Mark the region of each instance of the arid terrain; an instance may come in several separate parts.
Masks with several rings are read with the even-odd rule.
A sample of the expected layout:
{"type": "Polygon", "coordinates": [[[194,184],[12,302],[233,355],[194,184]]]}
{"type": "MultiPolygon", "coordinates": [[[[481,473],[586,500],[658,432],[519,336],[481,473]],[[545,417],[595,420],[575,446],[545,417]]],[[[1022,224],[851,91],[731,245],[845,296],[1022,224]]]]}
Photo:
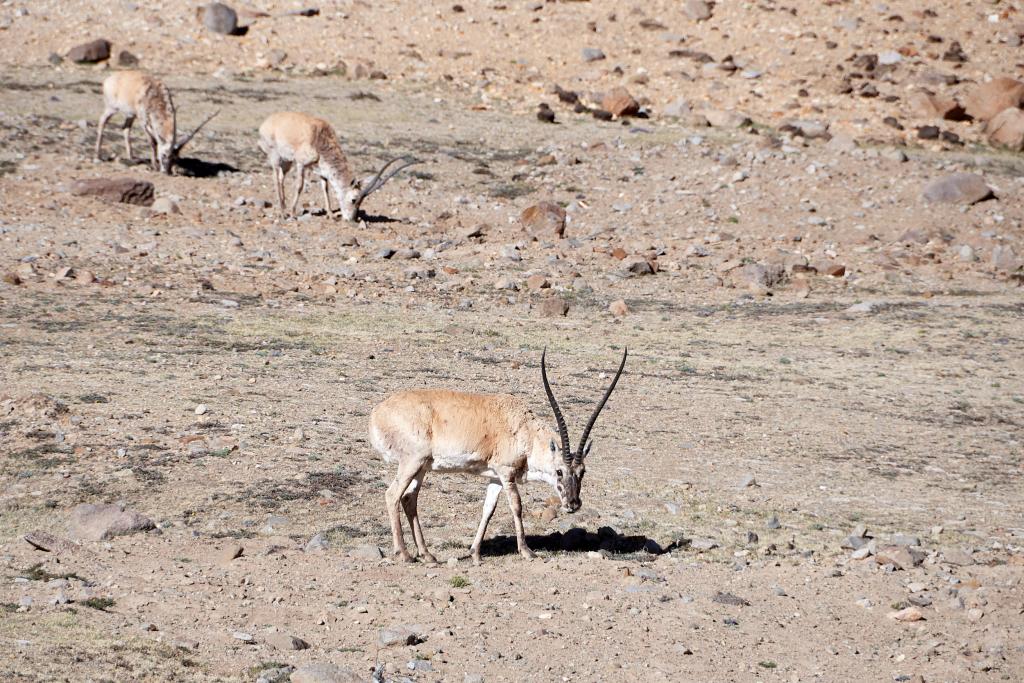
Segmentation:
{"type": "Polygon", "coordinates": [[[992,142],[986,122],[924,116],[917,93],[969,102],[975,89],[998,77],[1024,78],[1019,2],[727,2],[701,8],[686,2],[387,3],[321,2],[315,15],[285,14],[314,5],[266,1],[239,7],[239,36],[210,32],[187,2],[0,2],[0,486],[0,676],[6,681],[559,681],[1024,681],[1024,198],[1024,157],[992,142]],[[541,350],[575,439],[628,346],[627,369],[596,427],[578,514],[558,513],[549,487],[532,482],[523,494],[533,562],[519,558],[504,498],[491,524],[481,567],[468,560],[486,481],[457,474],[429,474],[419,503],[427,541],[440,565],[393,563],[383,493],[393,474],[367,443],[368,412],[393,391],[423,386],[516,394],[550,418],[540,378],[541,350]],[[281,219],[255,130],[270,112],[301,109],[331,121],[360,176],[401,154],[420,160],[366,200],[359,224],[324,215],[317,183],[308,183],[297,218],[281,219]],[[103,82],[127,50],[174,92],[180,132],[221,110],[188,147],[174,176],[151,171],[140,125],[135,125],[136,160],[125,160],[119,117],[107,128],[103,162],[92,159],[103,82]],[[77,194],[77,181],[121,177],[152,183],[157,202],[144,207],[77,194]],[[82,522],[83,505],[123,504],[132,534],[82,522]],[[70,47],[106,37],[114,56],[97,64],[72,64],[70,47]],[[600,120],[614,87],[625,87],[641,110],[600,120]],[[557,225],[523,219],[524,210],[545,201],[557,225]],[[553,125],[535,116],[542,101],[555,113],[553,125]]]}

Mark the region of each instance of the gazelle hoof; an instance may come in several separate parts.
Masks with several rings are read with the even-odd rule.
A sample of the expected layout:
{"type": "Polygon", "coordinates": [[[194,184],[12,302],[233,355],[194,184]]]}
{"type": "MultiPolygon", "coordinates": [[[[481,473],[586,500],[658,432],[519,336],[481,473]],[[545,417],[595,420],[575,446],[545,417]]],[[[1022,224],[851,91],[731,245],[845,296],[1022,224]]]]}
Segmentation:
{"type": "Polygon", "coordinates": [[[523,558],[529,560],[536,559],[537,557],[536,553],[529,549],[523,549],[520,553],[523,558]]]}
{"type": "Polygon", "coordinates": [[[395,557],[396,561],[407,563],[411,563],[415,561],[415,559],[407,550],[395,551],[395,557]]]}
{"type": "Polygon", "coordinates": [[[426,564],[435,565],[439,564],[438,560],[430,553],[426,553],[421,556],[421,560],[426,564]]]}

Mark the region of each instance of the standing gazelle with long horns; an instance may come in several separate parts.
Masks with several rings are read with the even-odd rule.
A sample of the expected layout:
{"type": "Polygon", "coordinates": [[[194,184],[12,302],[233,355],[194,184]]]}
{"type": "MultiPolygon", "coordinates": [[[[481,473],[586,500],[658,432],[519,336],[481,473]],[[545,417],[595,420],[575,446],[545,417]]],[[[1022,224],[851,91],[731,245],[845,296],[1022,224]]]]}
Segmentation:
{"type": "Polygon", "coordinates": [[[99,120],[95,151],[95,159],[100,160],[103,133],[108,120],[118,112],[124,115],[123,129],[128,162],[132,159],[131,129],[138,116],[151,144],[151,157],[153,169],[169,174],[183,147],[219,112],[215,112],[202,121],[192,132],[180,140],[176,140],[176,112],[170,92],[163,83],[150,75],[139,71],[125,71],[112,74],[103,82],[104,111],[99,120]]]}
{"type": "Polygon", "coordinates": [[[355,221],[361,204],[371,193],[378,190],[391,178],[406,167],[419,162],[408,157],[397,157],[389,161],[374,175],[356,179],[352,173],[334,130],[325,120],[297,112],[280,112],[270,115],[259,127],[261,149],[266,153],[273,172],[280,211],[284,216],[295,215],[300,195],[304,188],[306,171],[312,167],[320,177],[325,210],[329,217],[332,213],[329,190],[333,191],[345,221],[355,221]],[[293,164],[296,168],[297,177],[295,192],[290,207],[286,208],[284,180],[293,164]],[[392,169],[385,175],[385,171],[397,161],[405,162],[392,169]]]}
{"type": "Polygon", "coordinates": [[[482,516],[470,550],[474,564],[480,564],[480,547],[499,494],[503,488],[513,515],[519,554],[526,558],[536,557],[527,545],[522,518],[522,504],[517,486],[527,480],[544,480],[556,489],[564,512],[575,513],[581,506],[580,494],[586,458],[591,449],[590,432],[622,374],[627,355],[625,348],[618,370],[587,423],[575,453],[571,449],[567,427],[546,375],[545,352],[541,359],[541,375],[545,391],[556,421],[557,433],[532,413],[523,400],[507,394],[489,395],[440,390],[414,390],[397,393],[376,406],[370,416],[370,442],[387,463],[398,463],[398,473],[384,495],[393,536],[394,555],[405,562],[413,560],[405,545],[401,521],[403,507],[421,559],[431,563],[437,562],[426,546],[417,513],[418,495],[427,471],[473,473],[489,478],[482,516]]]}

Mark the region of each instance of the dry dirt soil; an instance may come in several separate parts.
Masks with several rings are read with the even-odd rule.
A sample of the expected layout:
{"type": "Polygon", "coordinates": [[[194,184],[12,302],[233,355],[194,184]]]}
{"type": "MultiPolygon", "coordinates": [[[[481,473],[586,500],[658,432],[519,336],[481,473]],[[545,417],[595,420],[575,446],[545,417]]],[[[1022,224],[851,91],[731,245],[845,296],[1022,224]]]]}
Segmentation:
{"type": "Polygon", "coordinates": [[[1024,679],[1024,501],[1022,495],[1024,186],[1021,157],[987,148],[976,124],[943,122],[962,142],[917,140],[900,98],[925,69],[957,71],[965,83],[1022,72],[1012,42],[1018,3],[892,3],[721,1],[708,21],[693,23],[676,3],[474,3],[322,3],[319,17],[279,16],[301,4],[259,2],[244,37],[205,32],[186,3],[0,2],[0,411],[0,678],[11,681],[278,681],[312,662],[346,667],[359,679],[433,681],[1018,681],[1024,679]],[[466,559],[486,483],[458,475],[428,475],[419,508],[438,566],[393,564],[383,499],[391,474],[366,441],[369,410],[392,391],[422,386],[514,393],[550,417],[540,382],[539,355],[546,346],[553,385],[577,436],[627,345],[628,369],[597,425],[579,513],[556,516],[543,485],[526,488],[527,532],[540,557],[528,562],[516,555],[508,507],[499,506],[479,568],[466,559]],[[391,156],[410,153],[422,160],[368,199],[359,225],[322,215],[318,187],[307,188],[301,217],[281,221],[254,131],[269,112],[303,109],[334,122],[354,168],[367,173],[391,156]],[[100,163],[90,158],[107,66],[50,65],[46,56],[100,35],[133,52],[173,90],[182,129],[221,108],[170,178],[124,156],[115,119],[100,163]],[[875,99],[836,94],[827,72],[853,53],[915,47],[875,99]],[[74,541],[67,526],[77,504],[119,502],[153,520],[155,530],[98,541],[74,541]],[[603,122],[558,103],[551,84],[593,92],[623,83],[650,105],[650,118],[603,122]],[[74,180],[116,176],[151,181],[176,214],[70,194],[74,180]],[[983,175],[996,197],[976,204],[925,203],[924,185],[959,171],[983,175]],[[745,128],[699,128],[658,113],[678,96],[752,117],[745,128]],[[745,58],[759,78],[682,68],[667,43],[745,58]],[[540,200],[562,204],[568,215],[564,236],[524,229],[519,212],[540,200]],[[787,115],[826,120],[835,136],[809,139],[779,125],[787,115]],[[954,67],[941,56],[955,39],[971,59],[954,67]],[[45,553],[23,539],[39,530],[57,537],[45,553]],[[552,104],[558,124],[536,120],[538,102],[552,104]],[[581,48],[603,48],[607,60],[583,63],[581,48]],[[303,639],[309,649],[278,649],[282,635],[303,639]],[[904,121],[904,132],[880,123],[885,115],[904,121]]]}

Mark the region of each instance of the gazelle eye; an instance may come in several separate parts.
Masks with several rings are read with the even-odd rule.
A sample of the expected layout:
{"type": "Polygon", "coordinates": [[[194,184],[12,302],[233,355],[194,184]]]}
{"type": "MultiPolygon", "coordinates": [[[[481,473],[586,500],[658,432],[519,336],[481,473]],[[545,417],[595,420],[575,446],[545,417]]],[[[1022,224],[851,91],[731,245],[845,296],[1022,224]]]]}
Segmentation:
{"type": "Polygon", "coordinates": [[[563,476],[563,472],[561,469],[557,469],[559,470],[556,470],[556,476],[560,478],[563,476]]]}

